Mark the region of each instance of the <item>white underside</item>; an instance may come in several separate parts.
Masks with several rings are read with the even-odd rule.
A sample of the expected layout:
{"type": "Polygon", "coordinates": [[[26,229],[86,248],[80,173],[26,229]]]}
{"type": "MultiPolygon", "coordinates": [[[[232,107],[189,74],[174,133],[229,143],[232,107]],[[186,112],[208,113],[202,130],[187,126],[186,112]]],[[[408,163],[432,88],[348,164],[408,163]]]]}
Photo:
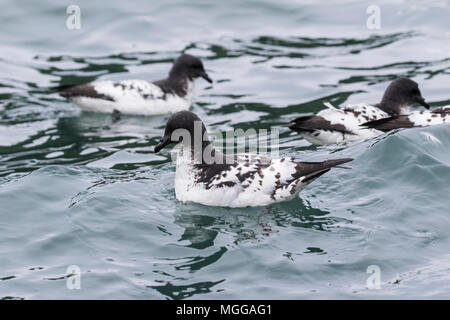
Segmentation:
{"type": "Polygon", "coordinates": [[[111,113],[115,110],[125,114],[154,115],[172,113],[189,109],[191,104],[194,92],[194,83],[189,81],[187,85],[187,94],[183,97],[171,93],[164,95],[163,91],[157,86],[149,81],[139,80],[125,80],[120,82],[102,81],[93,83],[95,90],[99,93],[111,97],[114,101],[104,99],[87,97],[76,97],[71,100],[83,110],[107,113],[111,113]],[[125,88],[121,86],[114,86],[115,83],[122,84],[125,88]],[[149,95],[145,99],[143,94],[149,95]]]}

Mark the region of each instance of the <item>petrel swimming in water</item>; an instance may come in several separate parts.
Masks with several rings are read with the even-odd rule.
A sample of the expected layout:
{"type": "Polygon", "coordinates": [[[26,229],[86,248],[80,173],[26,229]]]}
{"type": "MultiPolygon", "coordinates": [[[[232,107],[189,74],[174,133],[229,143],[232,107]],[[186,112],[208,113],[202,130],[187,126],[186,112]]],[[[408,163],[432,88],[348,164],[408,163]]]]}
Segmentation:
{"type": "Polygon", "coordinates": [[[348,105],[341,109],[335,107],[328,103],[324,103],[328,108],[321,111],[317,115],[298,117],[285,126],[297,132],[310,143],[320,145],[351,142],[356,141],[363,141],[375,137],[383,132],[365,127],[361,127],[361,124],[372,121],[408,113],[409,108],[417,102],[428,109],[429,107],[422,96],[417,83],[407,78],[398,78],[390,83],[385,92],[380,103],[373,105],[362,103],[358,104],[348,105]]]}
{"type": "Polygon", "coordinates": [[[61,86],[56,88],[60,95],[69,99],[84,110],[109,113],[118,112],[125,114],[152,115],[170,113],[188,109],[190,107],[194,93],[194,80],[200,76],[212,84],[212,81],[206,72],[202,62],[199,58],[186,54],[182,54],[174,63],[167,78],[157,81],[135,80],[109,81],[98,81],[85,84],[70,86],[61,86]]]}
{"type": "Polygon", "coordinates": [[[194,202],[211,206],[233,207],[264,206],[274,203],[293,199],[299,193],[302,188],[315,179],[327,172],[332,168],[353,160],[348,158],[328,160],[321,162],[303,162],[297,161],[292,157],[274,159],[254,154],[227,155],[215,150],[208,138],[205,126],[198,116],[188,111],[181,111],[171,116],[166,125],[164,136],[155,148],[155,153],[171,144],[177,144],[177,156],[175,180],[175,190],[177,199],[183,202],[194,202]],[[193,137],[200,137],[200,141],[193,137]]]}

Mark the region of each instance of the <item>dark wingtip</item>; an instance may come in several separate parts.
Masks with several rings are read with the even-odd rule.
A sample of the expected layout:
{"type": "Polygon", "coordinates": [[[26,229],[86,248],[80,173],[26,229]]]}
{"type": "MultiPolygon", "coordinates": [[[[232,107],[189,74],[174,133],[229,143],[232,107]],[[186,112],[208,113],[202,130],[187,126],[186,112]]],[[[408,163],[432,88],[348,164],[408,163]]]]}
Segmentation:
{"type": "Polygon", "coordinates": [[[74,87],[76,85],[59,85],[61,86],[56,86],[48,88],[52,91],[59,92],[61,92],[74,87]]]}
{"type": "Polygon", "coordinates": [[[339,159],[335,159],[323,161],[325,165],[329,165],[331,167],[335,166],[352,161],[355,160],[352,158],[343,158],[339,159]]]}
{"type": "MultiPolygon", "coordinates": [[[[311,164],[315,164],[320,166],[321,167],[312,172],[305,175],[302,181],[302,182],[311,181],[316,178],[331,170],[331,168],[335,167],[339,167],[340,164],[346,163],[355,160],[352,158],[342,158],[340,159],[333,159],[324,161],[320,163],[308,163],[311,164]]],[[[345,169],[351,169],[346,167],[345,167],[345,169]]]]}
{"type": "Polygon", "coordinates": [[[399,117],[396,116],[392,117],[384,118],[367,122],[364,123],[359,126],[368,129],[373,129],[378,130],[383,132],[387,132],[394,129],[410,127],[410,125],[402,124],[403,125],[397,124],[395,124],[395,120],[399,117]]]}
{"type": "Polygon", "coordinates": [[[71,85],[65,85],[59,86],[54,88],[61,96],[66,98],[83,97],[87,97],[101,99],[109,101],[116,101],[110,96],[97,92],[93,84],[91,83],[85,83],[87,84],[71,85]]]}
{"type": "Polygon", "coordinates": [[[59,93],[59,95],[65,98],[70,98],[71,94],[70,95],[70,90],[76,86],[74,85],[63,85],[59,86],[49,87],[50,91],[54,92],[59,93]]]}
{"type": "Polygon", "coordinates": [[[377,120],[370,121],[360,124],[359,126],[363,128],[370,129],[376,129],[376,127],[380,122],[384,122],[385,119],[379,119],[377,120]]]}
{"type": "Polygon", "coordinates": [[[319,177],[327,172],[331,170],[331,168],[324,168],[326,169],[319,170],[304,176],[303,180],[301,180],[304,184],[304,182],[308,182],[313,180],[319,177]]]}
{"type": "Polygon", "coordinates": [[[311,118],[315,116],[313,115],[314,116],[308,115],[310,116],[301,116],[291,120],[289,123],[282,124],[281,127],[286,127],[292,130],[297,132],[306,131],[311,131],[311,129],[309,128],[303,128],[302,125],[303,122],[310,119],[311,118]]]}

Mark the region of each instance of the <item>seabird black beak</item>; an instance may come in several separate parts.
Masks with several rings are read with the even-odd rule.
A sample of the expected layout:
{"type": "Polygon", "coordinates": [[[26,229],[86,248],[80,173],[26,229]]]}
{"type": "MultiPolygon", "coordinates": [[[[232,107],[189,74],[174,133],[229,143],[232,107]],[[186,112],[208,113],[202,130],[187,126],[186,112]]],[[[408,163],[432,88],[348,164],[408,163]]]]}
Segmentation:
{"type": "Polygon", "coordinates": [[[164,136],[160,141],[155,147],[154,152],[157,153],[165,147],[168,146],[171,142],[171,141],[170,137],[164,136]]]}
{"type": "Polygon", "coordinates": [[[431,108],[429,107],[431,106],[427,103],[425,101],[423,97],[419,96],[416,101],[427,109],[431,108]]]}
{"type": "Polygon", "coordinates": [[[198,75],[210,83],[214,82],[212,80],[205,71],[202,72],[198,75]]]}

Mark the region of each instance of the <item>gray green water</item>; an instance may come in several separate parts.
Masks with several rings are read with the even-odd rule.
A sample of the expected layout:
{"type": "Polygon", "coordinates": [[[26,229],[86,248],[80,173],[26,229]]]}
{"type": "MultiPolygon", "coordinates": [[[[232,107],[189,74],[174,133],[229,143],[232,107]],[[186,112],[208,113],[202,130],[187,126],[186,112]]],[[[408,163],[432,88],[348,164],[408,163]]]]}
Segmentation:
{"type": "Polygon", "coordinates": [[[378,101],[389,81],[398,76],[408,76],[419,82],[424,96],[435,106],[450,104],[450,3],[446,1],[376,1],[381,9],[381,30],[369,30],[366,26],[368,2],[338,1],[323,3],[304,1],[146,1],[77,2],[81,9],[81,30],[66,29],[66,8],[71,1],[3,1],[1,17],[0,59],[0,298],[53,299],[109,298],[164,299],[232,299],[415,298],[450,298],[450,138],[448,125],[405,130],[346,147],[314,147],[285,129],[281,129],[280,153],[304,160],[320,160],[337,156],[354,157],[351,170],[334,170],[314,182],[293,201],[276,205],[263,219],[273,230],[269,233],[258,227],[256,217],[261,208],[230,209],[178,203],[173,190],[174,168],[167,152],[157,155],[152,152],[169,116],[125,117],[114,125],[109,115],[86,113],[46,89],[54,85],[104,79],[157,79],[166,75],[171,60],[184,51],[202,57],[214,84],[197,81],[197,98],[191,109],[207,123],[209,130],[268,129],[301,114],[320,111],[324,98],[335,104],[378,101]],[[76,264],[81,270],[81,290],[66,289],[67,266],[76,264]],[[381,268],[380,289],[366,289],[367,269],[372,264],[381,268]]]}

